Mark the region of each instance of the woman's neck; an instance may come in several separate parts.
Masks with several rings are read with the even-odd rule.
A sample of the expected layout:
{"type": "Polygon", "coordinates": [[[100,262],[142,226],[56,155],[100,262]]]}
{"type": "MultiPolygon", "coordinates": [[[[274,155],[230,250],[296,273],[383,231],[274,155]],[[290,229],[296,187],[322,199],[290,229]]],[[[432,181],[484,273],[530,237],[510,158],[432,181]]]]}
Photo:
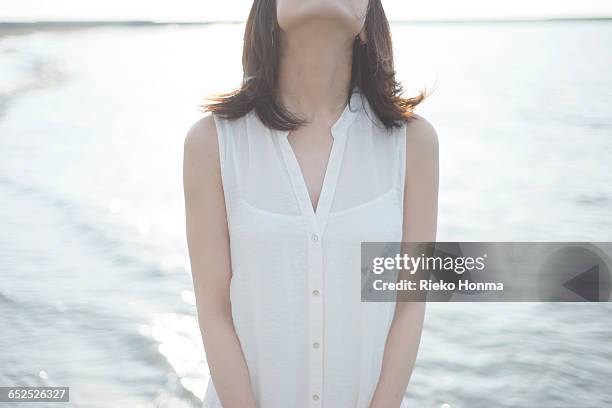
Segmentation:
{"type": "Polygon", "coordinates": [[[296,28],[289,33],[281,32],[280,41],[281,50],[280,55],[279,80],[278,84],[280,102],[291,112],[308,121],[319,120],[333,122],[344,108],[349,91],[351,72],[353,38],[347,38],[346,34],[336,28],[329,22],[317,22],[306,23],[296,28]]]}

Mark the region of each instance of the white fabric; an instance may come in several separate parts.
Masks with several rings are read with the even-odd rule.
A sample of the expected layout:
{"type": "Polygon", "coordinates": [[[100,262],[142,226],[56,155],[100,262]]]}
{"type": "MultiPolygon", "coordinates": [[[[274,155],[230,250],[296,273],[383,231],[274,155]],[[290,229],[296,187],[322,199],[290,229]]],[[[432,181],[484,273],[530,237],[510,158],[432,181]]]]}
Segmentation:
{"type": "MultiPolygon", "coordinates": [[[[402,210],[405,160],[405,126],[388,131],[377,121],[366,100],[356,88],[347,107],[332,128],[333,144],[316,213],[313,209],[300,168],[287,137],[288,133],[269,129],[263,125],[254,112],[233,121],[215,116],[230,238],[232,271],[231,296],[233,318],[250,374],[252,388],[259,408],[368,408],[379,376],[385,342],[393,312],[394,303],[361,303],[360,245],[362,241],[402,241],[402,210]]],[[[204,408],[217,408],[221,406],[211,379],[204,400],[204,408]]]]}

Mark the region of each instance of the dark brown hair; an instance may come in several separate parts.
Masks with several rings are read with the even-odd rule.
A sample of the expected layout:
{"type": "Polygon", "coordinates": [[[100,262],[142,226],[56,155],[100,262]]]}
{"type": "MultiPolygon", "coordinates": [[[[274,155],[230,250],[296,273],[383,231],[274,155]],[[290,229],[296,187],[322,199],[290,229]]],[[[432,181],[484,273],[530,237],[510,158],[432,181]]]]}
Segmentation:
{"type": "MultiPolygon", "coordinates": [[[[279,103],[277,96],[279,61],[279,28],[276,13],[276,0],[254,0],[245,28],[242,62],[244,74],[242,84],[238,89],[228,93],[212,96],[209,103],[203,105],[203,110],[230,119],[242,117],[254,109],[261,121],[269,128],[285,131],[296,129],[305,122],[290,112],[279,103]]],[[[367,99],[372,110],[385,127],[390,128],[400,126],[402,122],[412,116],[413,110],[426,96],[423,92],[412,98],[402,98],[403,90],[401,84],[395,80],[395,75],[391,35],[388,21],[380,0],[369,0],[365,26],[368,41],[363,45],[358,37],[354,39],[350,88],[359,87],[362,93],[367,99]]]]}

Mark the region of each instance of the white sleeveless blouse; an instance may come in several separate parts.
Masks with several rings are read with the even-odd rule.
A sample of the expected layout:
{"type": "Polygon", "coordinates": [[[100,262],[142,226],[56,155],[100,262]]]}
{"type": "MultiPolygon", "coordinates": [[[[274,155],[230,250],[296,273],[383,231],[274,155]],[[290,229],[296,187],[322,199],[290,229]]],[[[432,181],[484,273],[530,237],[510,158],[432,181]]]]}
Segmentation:
{"type": "MultiPolygon", "coordinates": [[[[248,367],[253,392],[259,408],[368,408],[379,377],[385,343],[394,309],[394,303],[361,303],[361,241],[401,241],[402,235],[405,162],[405,126],[387,131],[370,109],[365,97],[355,88],[350,102],[332,128],[333,143],[318,204],[314,211],[300,167],[285,132],[266,128],[253,111],[242,118],[229,120],[214,116],[219,143],[221,171],[230,239],[232,274],[230,294],[234,324],[248,367]]],[[[222,408],[211,379],[204,400],[204,408],[222,408]]]]}

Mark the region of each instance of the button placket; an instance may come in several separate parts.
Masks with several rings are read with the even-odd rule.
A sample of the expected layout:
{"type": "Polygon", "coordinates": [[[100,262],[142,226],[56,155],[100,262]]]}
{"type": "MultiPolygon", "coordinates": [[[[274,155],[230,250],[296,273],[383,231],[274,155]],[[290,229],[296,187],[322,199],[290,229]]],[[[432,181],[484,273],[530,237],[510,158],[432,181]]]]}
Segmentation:
{"type": "MultiPolygon", "coordinates": [[[[303,175],[296,157],[288,140],[289,131],[279,132],[283,159],[290,174],[290,179],[303,216],[308,220],[306,228],[308,247],[306,271],[308,283],[309,316],[308,339],[310,346],[307,350],[308,356],[308,378],[310,394],[310,408],[321,408],[323,401],[323,370],[324,338],[323,334],[324,322],[323,267],[322,240],[338,180],[347,137],[346,130],[350,122],[356,116],[348,104],[338,120],[331,128],[331,133],[334,140],[330,154],[316,211],[313,207],[303,175]]],[[[353,93],[352,100],[357,96],[353,93]]]]}
{"type": "Polygon", "coordinates": [[[309,300],[310,317],[309,338],[310,350],[308,351],[309,357],[309,377],[310,389],[312,397],[310,406],[314,407],[322,407],[322,401],[321,396],[323,392],[323,352],[322,348],[323,330],[323,321],[324,317],[323,300],[320,292],[323,282],[323,265],[321,242],[321,238],[319,233],[315,231],[310,234],[308,272],[309,290],[312,295],[309,300]]]}

